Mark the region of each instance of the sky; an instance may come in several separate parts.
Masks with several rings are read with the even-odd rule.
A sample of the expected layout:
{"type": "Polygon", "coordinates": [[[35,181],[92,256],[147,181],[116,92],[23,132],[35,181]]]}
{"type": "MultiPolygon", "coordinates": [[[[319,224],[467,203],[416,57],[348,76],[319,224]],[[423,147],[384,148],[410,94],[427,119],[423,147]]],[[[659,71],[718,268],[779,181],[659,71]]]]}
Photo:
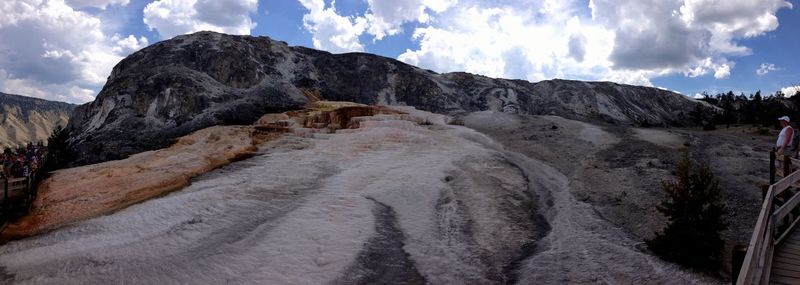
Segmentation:
{"type": "Polygon", "coordinates": [[[0,92],[74,103],[90,102],[102,88],[113,66],[126,56],[151,44],[183,34],[206,30],[245,35],[265,36],[297,46],[305,46],[335,53],[358,52],[374,53],[438,72],[464,71],[494,77],[540,81],[554,78],[614,82],[663,88],[692,97],[704,92],[712,94],[729,91],[748,94],[758,91],[769,94],[781,91],[790,95],[800,90],[800,0],[510,0],[130,0],[2,0],[0,6],[0,58],[0,92]]]}

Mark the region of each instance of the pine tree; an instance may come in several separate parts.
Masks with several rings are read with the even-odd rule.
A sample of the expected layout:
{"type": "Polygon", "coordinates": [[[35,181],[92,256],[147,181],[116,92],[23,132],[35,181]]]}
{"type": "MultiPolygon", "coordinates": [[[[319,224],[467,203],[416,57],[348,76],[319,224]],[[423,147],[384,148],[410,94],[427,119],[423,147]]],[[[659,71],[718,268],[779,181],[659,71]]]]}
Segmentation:
{"type": "Polygon", "coordinates": [[[67,140],[69,137],[69,133],[67,129],[63,129],[59,124],[53,131],[48,139],[46,162],[44,166],[45,171],[52,171],[60,169],[66,166],[71,156],[67,146],[67,140]]]}
{"type": "Polygon", "coordinates": [[[677,181],[662,181],[662,189],[666,195],[656,209],[668,218],[669,222],[662,232],[656,234],[655,238],[647,241],[649,248],[664,259],[678,263],[688,267],[710,271],[716,271],[720,265],[724,243],[719,233],[727,228],[722,216],[724,208],[719,201],[719,182],[708,167],[701,165],[695,167],[686,152],[677,166],[677,181]]]}

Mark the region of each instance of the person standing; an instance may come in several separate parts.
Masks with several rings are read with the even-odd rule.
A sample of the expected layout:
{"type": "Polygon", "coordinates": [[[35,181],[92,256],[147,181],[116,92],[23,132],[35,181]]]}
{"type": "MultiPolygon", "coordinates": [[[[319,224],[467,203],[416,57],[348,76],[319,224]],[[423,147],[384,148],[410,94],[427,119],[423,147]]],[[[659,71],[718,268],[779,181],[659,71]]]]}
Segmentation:
{"type": "Polygon", "coordinates": [[[779,155],[792,155],[791,146],[793,145],[794,131],[790,124],[790,119],[787,115],[782,117],[778,118],[780,125],[782,129],[776,142],[776,153],[779,155]]]}

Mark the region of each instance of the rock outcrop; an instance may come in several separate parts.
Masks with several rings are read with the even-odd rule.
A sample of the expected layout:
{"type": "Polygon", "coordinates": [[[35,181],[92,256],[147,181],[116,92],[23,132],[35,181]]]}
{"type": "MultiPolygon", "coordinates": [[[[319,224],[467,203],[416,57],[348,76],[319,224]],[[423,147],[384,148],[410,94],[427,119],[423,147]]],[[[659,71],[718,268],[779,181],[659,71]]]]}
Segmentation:
{"type": "Polygon", "coordinates": [[[362,53],[334,54],[301,47],[293,47],[266,37],[234,36],[210,32],[198,32],[154,44],[127,57],[114,68],[106,84],[94,102],[79,107],[70,123],[72,132],[70,144],[80,159],[72,164],[78,165],[123,158],[141,151],[165,147],[175,138],[211,125],[251,123],[265,113],[296,109],[310,101],[324,100],[347,101],[373,105],[410,105],[422,110],[440,113],[487,110],[526,114],[552,114],[570,118],[598,120],[626,124],[646,121],[651,124],[690,125],[688,113],[701,103],[669,91],[605,82],[586,82],[562,80],[552,80],[535,83],[518,80],[497,79],[465,73],[439,74],[384,57],[362,53]]]}
{"type": "Polygon", "coordinates": [[[71,104],[46,100],[24,96],[0,93],[0,133],[0,147],[14,147],[31,142],[46,141],[50,134],[59,125],[66,128],[70,115],[76,106],[71,104]]]}

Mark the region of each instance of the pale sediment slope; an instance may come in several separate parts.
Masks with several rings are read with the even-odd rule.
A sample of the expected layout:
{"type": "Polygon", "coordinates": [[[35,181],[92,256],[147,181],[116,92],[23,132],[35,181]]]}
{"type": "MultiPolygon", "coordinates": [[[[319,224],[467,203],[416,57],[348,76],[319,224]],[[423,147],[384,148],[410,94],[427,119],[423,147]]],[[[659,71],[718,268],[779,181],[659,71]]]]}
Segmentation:
{"type": "Polygon", "coordinates": [[[42,183],[39,190],[40,194],[34,202],[32,213],[12,223],[0,236],[4,239],[14,239],[33,235],[83,220],[110,213],[129,206],[182,188],[189,184],[191,178],[229,163],[234,160],[252,155],[264,141],[275,138],[289,131],[307,135],[328,131],[332,128],[358,127],[363,116],[384,115],[391,114],[399,116],[406,113],[394,109],[344,102],[319,101],[309,104],[306,109],[285,113],[264,115],[254,126],[216,126],[207,128],[178,139],[170,147],[160,150],[140,153],[125,159],[92,165],[61,170],[56,172],[42,183]]]}
{"type": "Polygon", "coordinates": [[[664,147],[669,148],[677,148],[684,147],[684,144],[688,142],[687,139],[680,134],[671,132],[667,130],[648,129],[638,128],[632,128],[636,138],[637,139],[645,141],[664,147]]]}
{"type": "MultiPolygon", "coordinates": [[[[653,128],[645,129],[614,125],[598,125],[551,116],[533,116],[480,112],[464,117],[465,125],[488,135],[508,149],[539,160],[556,169],[565,176],[570,198],[582,202],[568,208],[574,209],[576,218],[605,220],[610,228],[629,238],[625,243],[642,250],[647,250],[644,241],[666,226],[666,218],[655,209],[664,195],[660,184],[662,180],[675,179],[673,171],[684,150],[688,149],[692,158],[709,166],[720,180],[721,202],[728,209],[724,218],[730,225],[727,231],[722,232],[722,237],[726,242],[722,274],[730,274],[730,251],[735,244],[748,244],[761,204],[760,185],[767,183],[768,148],[774,136],[755,136],[755,129],[743,128],[721,128],[715,131],[653,128]]],[[[579,246],[584,242],[557,238],[556,234],[551,241],[557,246],[579,246]]],[[[608,245],[608,263],[619,264],[618,255],[613,253],[614,247],[608,245]]],[[[585,233],[585,237],[595,237],[600,228],[585,233]]],[[[608,270],[609,274],[618,270],[637,268],[622,266],[608,270]]],[[[558,258],[570,259],[579,257],[557,254],[558,258]]],[[[560,228],[552,221],[555,233],[560,228]]],[[[591,225],[594,221],[580,223],[591,225]]],[[[565,226],[574,227],[568,221],[565,226]]]]}
{"type": "MultiPolygon", "coordinates": [[[[485,135],[464,127],[444,125],[442,117],[404,109],[410,116],[380,116],[373,119],[358,119],[361,128],[301,137],[291,135],[266,143],[257,156],[235,163],[196,178],[191,185],[172,194],[32,238],[12,242],[0,247],[0,265],[9,276],[7,281],[22,283],[107,283],[130,279],[142,283],[357,284],[388,283],[474,284],[533,283],[697,284],[714,282],[642,253],[624,232],[604,219],[598,218],[589,205],[574,198],[568,176],[556,168],[522,154],[508,150],[485,135]]],[[[589,130],[595,136],[613,143],[613,135],[589,130]]]]}
{"type": "Polygon", "coordinates": [[[184,187],[189,184],[191,178],[229,163],[234,160],[252,153],[257,150],[257,145],[265,140],[269,135],[250,126],[218,126],[201,130],[180,139],[169,148],[137,154],[127,159],[57,171],[40,185],[39,193],[30,214],[11,224],[1,235],[5,238],[17,238],[37,234],[41,232],[96,216],[108,214],[128,206],[184,187]]]}

